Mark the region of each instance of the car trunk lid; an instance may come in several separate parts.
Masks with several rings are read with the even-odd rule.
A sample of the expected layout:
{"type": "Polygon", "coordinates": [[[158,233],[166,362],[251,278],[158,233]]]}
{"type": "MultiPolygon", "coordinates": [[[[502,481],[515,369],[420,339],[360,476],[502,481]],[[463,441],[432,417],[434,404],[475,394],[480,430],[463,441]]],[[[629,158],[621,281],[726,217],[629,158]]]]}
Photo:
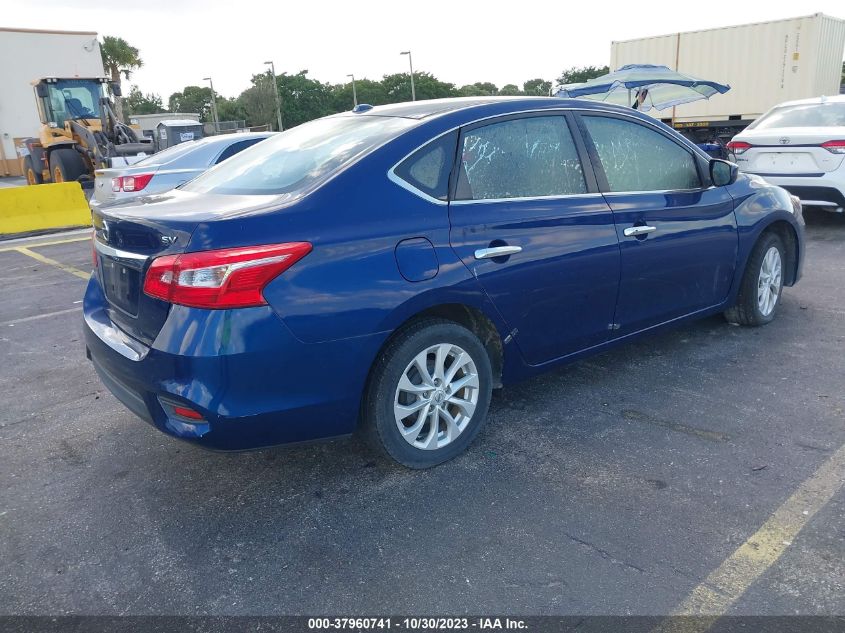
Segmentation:
{"type": "Polygon", "coordinates": [[[267,196],[211,196],[175,191],[155,196],[138,197],[124,203],[118,202],[97,209],[93,213],[95,255],[97,259],[97,274],[108,303],[107,312],[112,322],[127,334],[148,345],[152,344],[165,321],[170,309],[170,303],[145,295],[143,291],[144,276],[154,258],[184,252],[197,225],[267,207],[267,196]]]}
{"type": "Polygon", "coordinates": [[[99,169],[95,171],[95,179],[93,197],[98,203],[107,203],[117,199],[118,195],[113,189],[113,179],[118,177],[133,176],[145,174],[155,174],[159,169],[159,165],[150,164],[148,165],[119,168],[115,168],[99,169]]]}
{"type": "Polygon", "coordinates": [[[746,151],[735,156],[737,162],[743,170],[764,175],[819,175],[834,171],[840,167],[845,155],[830,152],[821,145],[826,142],[845,139],[845,127],[832,127],[830,128],[789,128],[754,130],[747,130],[735,138],[733,142],[744,142],[752,145],[746,151]]]}

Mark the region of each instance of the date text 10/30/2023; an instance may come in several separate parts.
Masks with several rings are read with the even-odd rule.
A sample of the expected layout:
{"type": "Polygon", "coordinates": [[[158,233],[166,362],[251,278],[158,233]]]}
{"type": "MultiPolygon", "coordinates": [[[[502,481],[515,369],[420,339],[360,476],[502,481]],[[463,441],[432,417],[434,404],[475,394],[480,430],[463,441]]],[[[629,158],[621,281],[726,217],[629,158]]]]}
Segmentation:
{"type": "Polygon", "coordinates": [[[516,618],[482,617],[473,618],[461,617],[405,617],[401,618],[381,617],[344,617],[322,618],[308,618],[308,630],[407,630],[411,631],[422,630],[524,630],[528,627],[523,620],[516,618]]]}

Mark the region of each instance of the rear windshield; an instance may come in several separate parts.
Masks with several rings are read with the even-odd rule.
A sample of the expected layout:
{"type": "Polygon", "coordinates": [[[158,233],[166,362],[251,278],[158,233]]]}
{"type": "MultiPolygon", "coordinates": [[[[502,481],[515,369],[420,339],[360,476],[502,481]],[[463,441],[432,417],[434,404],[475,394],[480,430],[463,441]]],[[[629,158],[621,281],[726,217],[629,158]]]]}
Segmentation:
{"type": "Polygon", "coordinates": [[[141,160],[135,163],[135,165],[150,165],[154,164],[159,165],[164,164],[190,152],[201,145],[199,141],[186,141],[148,156],[141,160]]]}
{"type": "Polygon", "coordinates": [[[234,156],[183,186],[186,191],[223,194],[279,194],[303,191],[374,148],[395,137],[418,122],[409,119],[365,116],[333,116],[306,123],[274,136],[234,156]]]}
{"type": "Polygon", "coordinates": [[[748,129],[763,129],[793,127],[822,127],[845,126],[845,102],[829,102],[827,103],[794,105],[776,108],[765,115],[750,125],[748,129]]]}

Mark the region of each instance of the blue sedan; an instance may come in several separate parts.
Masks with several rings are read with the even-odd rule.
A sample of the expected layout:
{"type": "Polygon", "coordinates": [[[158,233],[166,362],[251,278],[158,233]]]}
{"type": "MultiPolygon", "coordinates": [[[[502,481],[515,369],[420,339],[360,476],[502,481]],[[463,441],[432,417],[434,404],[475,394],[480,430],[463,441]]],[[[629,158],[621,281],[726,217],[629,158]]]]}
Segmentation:
{"type": "Polygon", "coordinates": [[[216,450],[239,450],[349,435],[357,430],[381,454],[411,468],[430,467],[460,454],[482,430],[493,389],[667,326],[721,312],[733,323],[757,327],[774,319],[784,288],[800,280],[804,250],[801,204],[784,190],[710,157],[664,125],[634,111],[592,102],[547,98],[466,98],[358,108],[298,126],[240,153],[175,191],[100,207],[94,213],[94,269],[83,301],[87,353],[104,384],[133,412],[167,434],[216,450]]]}

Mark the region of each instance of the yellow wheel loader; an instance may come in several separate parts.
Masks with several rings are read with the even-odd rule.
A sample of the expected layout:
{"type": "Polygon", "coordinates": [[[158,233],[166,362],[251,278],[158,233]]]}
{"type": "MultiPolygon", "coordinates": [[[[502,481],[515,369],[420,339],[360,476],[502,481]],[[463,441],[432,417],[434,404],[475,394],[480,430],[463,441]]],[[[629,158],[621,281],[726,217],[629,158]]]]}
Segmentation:
{"type": "Polygon", "coordinates": [[[136,130],[118,120],[108,94],[109,90],[116,96],[120,96],[120,87],[106,78],[51,78],[39,79],[33,83],[41,125],[39,137],[26,139],[25,146],[28,152],[24,159],[24,171],[28,184],[38,184],[47,182],[92,181],[96,169],[128,165],[153,152],[152,143],[139,140],[136,130]]]}

